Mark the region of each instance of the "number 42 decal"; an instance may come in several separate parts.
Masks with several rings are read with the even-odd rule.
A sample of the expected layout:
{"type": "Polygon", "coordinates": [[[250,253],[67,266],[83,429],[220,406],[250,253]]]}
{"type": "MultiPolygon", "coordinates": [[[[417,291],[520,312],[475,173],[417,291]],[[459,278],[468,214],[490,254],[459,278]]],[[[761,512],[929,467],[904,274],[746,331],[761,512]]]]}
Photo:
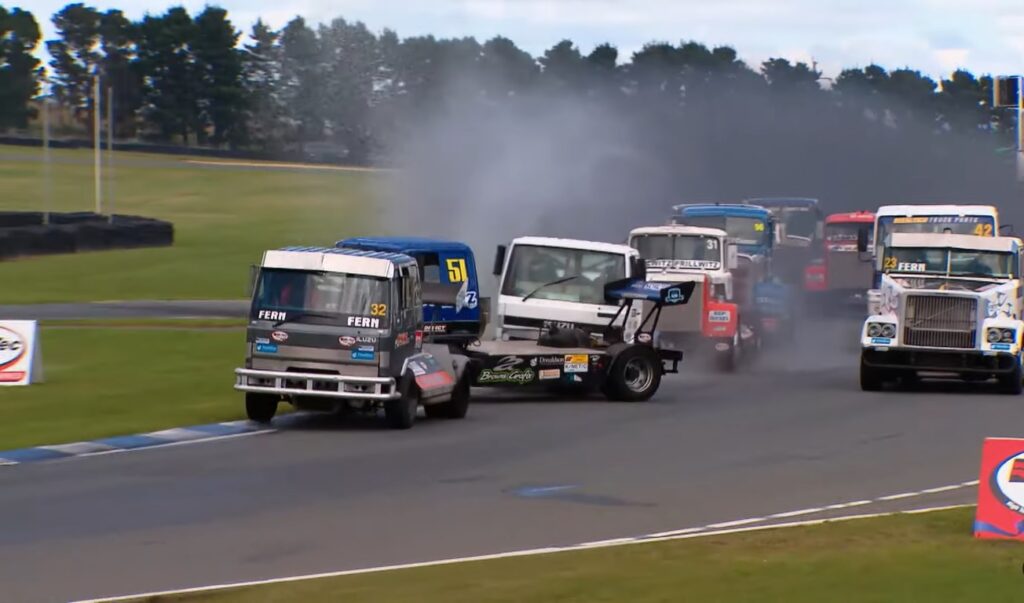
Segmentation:
{"type": "Polygon", "coordinates": [[[988,223],[980,223],[975,226],[974,231],[975,236],[992,236],[993,230],[992,224],[988,223]]]}

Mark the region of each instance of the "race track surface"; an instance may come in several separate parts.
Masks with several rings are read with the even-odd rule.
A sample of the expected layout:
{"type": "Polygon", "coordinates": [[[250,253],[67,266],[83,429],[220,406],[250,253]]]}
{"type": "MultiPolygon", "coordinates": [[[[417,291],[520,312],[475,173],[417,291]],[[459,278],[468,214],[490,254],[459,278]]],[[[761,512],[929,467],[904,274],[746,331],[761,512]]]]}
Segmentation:
{"type": "Polygon", "coordinates": [[[179,301],[149,300],[121,301],[76,303],[62,303],[27,305],[0,305],[0,319],[15,320],[49,320],[121,318],[237,318],[246,316],[249,308],[249,300],[183,300],[179,301]]]}
{"type": "MultiPolygon", "coordinates": [[[[865,393],[858,390],[855,351],[856,325],[816,323],[802,330],[800,349],[770,354],[743,374],[719,376],[692,365],[688,374],[668,376],[658,397],[638,404],[477,395],[465,421],[422,421],[409,431],[389,431],[374,421],[300,416],[276,432],[208,443],[0,469],[0,577],[5,601],[61,601],[558,545],[671,530],[946,485],[976,479],[982,438],[1009,435],[1024,421],[1024,398],[959,386],[926,385],[926,391],[865,393]]],[[[928,500],[936,505],[972,501],[973,487],[928,500]]]]}

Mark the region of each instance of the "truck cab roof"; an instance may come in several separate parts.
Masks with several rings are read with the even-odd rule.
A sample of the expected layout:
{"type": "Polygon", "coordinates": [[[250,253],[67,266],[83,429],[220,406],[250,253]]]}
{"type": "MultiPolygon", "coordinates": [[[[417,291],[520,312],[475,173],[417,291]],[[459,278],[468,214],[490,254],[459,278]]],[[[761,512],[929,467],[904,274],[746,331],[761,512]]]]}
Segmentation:
{"type": "Polygon", "coordinates": [[[379,250],[387,249],[399,253],[433,252],[442,251],[455,251],[466,252],[471,251],[468,245],[461,242],[420,237],[378,236],[374,237],[356,237],[340,240],[335,244],[340,247],[357,248],[363,248],[379,250]]]}
{"type": "Polygon", "coordinates": [[[291,246],[273,250],[269,250],[264,253],[261,267],[361,275],[382,278],[393,278],[397,269],[407,265],[415,267],[417,262],[408,255],[388,252],[311,246],[291,246]]]}
{"type": "Polygon", "coordinates": [[[723,230],[714,228],[701,227],[678,224],[634,228],[630,233],[630,237],[637,235],[696,235],[720,237],[726,237],[727,233],[723,230]]]}
{"type": "Polygon", "coordinates": [[[897,216],[911,216],[962,215],[987,215],[996,213],[996,207],[989,205],[972,205],[938,204],[924,205],[905,204],[901,205],[883,205],[875,212],[878,217],[897,216]]]}
{"type": "Polygon", "coordinates": [[[727,216],[757,218],[767,219],[770,215],[769,210],[761,206],[746,204],[688,204],[673,206],[673,210],[678,214],[676,215],[697,217],[704,216],[727,216]]]}
{"type": "Polygon", "coordinates": [[[825,220],[825,224],[854,223],[870,223],[874,221],[875,215],[873,212],[865,211],[858,211],[856,212],[835,213],[827,216],[825,220]]]}
{"type": "Polygon", "coordinates": [[[527,236],[512,239],[512,245],[527,245],[585,250],[591,250],[614,254],[627,255],[636,255],[638,251],[627,245],[585,240],[562,238],[527,236]]]}

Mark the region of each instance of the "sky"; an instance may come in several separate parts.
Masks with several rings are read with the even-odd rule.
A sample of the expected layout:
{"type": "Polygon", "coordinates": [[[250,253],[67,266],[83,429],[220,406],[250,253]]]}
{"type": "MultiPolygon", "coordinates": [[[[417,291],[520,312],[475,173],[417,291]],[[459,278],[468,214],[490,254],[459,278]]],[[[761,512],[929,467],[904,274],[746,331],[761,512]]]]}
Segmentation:
{"type": "MultiPolygon", "coordinates": [[[[843,67],[861,67],[875,62],[889,69],[908,67],[919,69],[937,80],[958,68],[966,68],[977,74],[1018,74],[1024,71],[1024,0],[720,0],[220,0],[128,0],[86,2],[99,9],[120,8],[132,19],[179,4],[194,14],[210,3],[227,9],[234,24],[245,33],[259,16],[276,28],[299,14],[311,23],[326,22],[337,17],[363,22],[372,30],[393,29],[401,36],[432,34],[439,37],[474,36],[481,40],[502,34],[535,56],[565,38],[572,39],[585,52],[606,41],[619,48],[621,61],[650,41],[678,42],[688,40],[735,47],[743,61],[754,67],[769,58],[780,57],[795,61],[815,62],[826,76],[835,76],[843,67]]],[[[56,35],[49,17],[68,2],[60,0],[8,0],[3,4],[32,10],[43,29],[44,41],[56,35]]],[[[38,55],[48,60],[42,44],[38,55]]]]}

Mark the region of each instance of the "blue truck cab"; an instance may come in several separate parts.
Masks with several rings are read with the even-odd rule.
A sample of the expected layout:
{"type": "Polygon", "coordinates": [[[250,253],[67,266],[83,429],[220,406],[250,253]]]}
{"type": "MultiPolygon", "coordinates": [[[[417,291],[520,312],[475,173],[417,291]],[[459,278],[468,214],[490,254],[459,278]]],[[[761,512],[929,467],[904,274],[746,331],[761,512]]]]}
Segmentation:
{"type": "Polygon", "coordinates": [[[481,337],[485,326],[481,306],[486,300],[481,299],[474,255],[470,246],[460,242],[413,237],[378,236],[349,238],[337,241],[334,247],[405,254],[414,258],[419,266],[420,278],[424,290],[439,286],[459,289],[456,303],[452,305],[423,304],[424,320],[424,331],[432,335],[431,339],[436,342],[467,342],[481,337]]]}
{"type": "Polygon", "coordinates": [[[739,264],[733,275],[736,301],[748,316],[753,316],[763,331],[770,333],[783,332],[788,334],[793,322],[792,289],[774,274],[773,259],[775,247],[776,218],[768,208],[748,203],[701,203],[674,205],[671,223],[722,229],[726,232],[728,244],[737,246],[739,264]]]}

